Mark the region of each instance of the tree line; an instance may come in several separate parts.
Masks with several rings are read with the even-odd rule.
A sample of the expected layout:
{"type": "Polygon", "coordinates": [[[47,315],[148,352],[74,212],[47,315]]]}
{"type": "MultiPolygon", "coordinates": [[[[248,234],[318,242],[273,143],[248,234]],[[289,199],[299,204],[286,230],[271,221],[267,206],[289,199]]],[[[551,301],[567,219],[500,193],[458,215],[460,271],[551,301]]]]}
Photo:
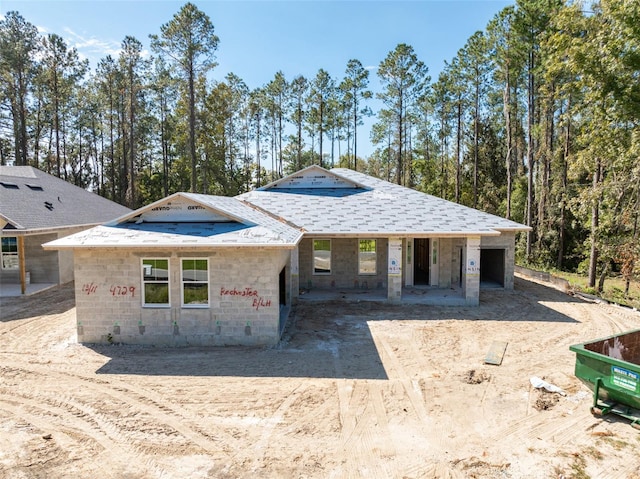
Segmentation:
{"type": "Polygon", "coordinates": [[[0,20],[0,164],[33,165],[133,209],[180,190],[234,196],[312,164],[350,168],[524,223],[533,229],[518,238],[518,261],[530,264],[588,273],[590,286],[600,287],[609,273],[623,274],[629,284],[636,272],[640,250],[638,235],[640,198],[640,6],[624,0],[601,0],[588,5],[567,0],[521,0],[497,13],[484,29],[473,34],[433,81],[411,45],[399,44],[382,59],[376,71],[382,90],[371,92],[369,72],[356,58],[349,61],[342,76],[333,76],[321,67],[313,78],[286,78],[280,71],[264,86],[252,90],[233,72],[220,81],[211,80],[219,40],[210,17],[188,2],[149,39],[153,55],[145,58],[140,40],[126,36],[117,57],[102,57],[94,70],[57,34],[40,35],[35,27],[14,10],[0,20]],[[376,116],[369,137],[376,150],[366,159],[358,155],[357,140],[365,117],[376,116]],[[377,112],[369,107],[374,97],[381,101],[377,112]]]}

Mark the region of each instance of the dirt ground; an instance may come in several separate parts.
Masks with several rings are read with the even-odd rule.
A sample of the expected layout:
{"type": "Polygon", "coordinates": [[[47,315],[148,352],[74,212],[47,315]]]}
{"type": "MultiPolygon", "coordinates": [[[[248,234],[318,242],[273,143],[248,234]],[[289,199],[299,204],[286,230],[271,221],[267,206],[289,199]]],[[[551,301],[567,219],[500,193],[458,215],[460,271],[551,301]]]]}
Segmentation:
{"type": "Polygon", "coordinates": [[[640,434],[626,420],[614,417],[596,418],[589,413],[591,394],[573,375],[575,356],[569,345],[640,327],[640,313],[610,305],[588,303],[540,284],[517,277],[515,291],[483,290],[480,307],[395,306],[363,302],[314,304],[303,300],[295,309],[284,340],[278,348],[199,348],[169,349],[116,345],[87,347],[75,343],[75,313],[72,287],[60,287],[28,298],[2,299],[0,310],[0,478],[18,478],[332,478],[640,478],[640,434]],[[508,342],[501,366],[486,365],[483,361],[493,341],[508,342]],[[541,392],[529,383],[534,375],[566,390],[566,396],[541,392]]]}

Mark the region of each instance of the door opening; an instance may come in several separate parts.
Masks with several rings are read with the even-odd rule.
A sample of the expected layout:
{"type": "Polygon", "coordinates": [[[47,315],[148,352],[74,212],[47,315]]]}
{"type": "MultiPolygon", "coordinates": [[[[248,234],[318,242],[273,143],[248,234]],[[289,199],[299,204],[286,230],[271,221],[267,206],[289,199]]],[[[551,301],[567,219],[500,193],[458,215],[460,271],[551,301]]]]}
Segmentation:
{"type": "Polygon", "coordinates": [[[414,285],[429,285],[430,249],[429,238],[416,238],[414,241],[414,285]]]}
{"type": "Polygon", "coordinates": [[[286,297],[286,267],[281,270],[281,271],[279,275],[279,304],[281,305],[285,305],[287,304],[286,297]]]}

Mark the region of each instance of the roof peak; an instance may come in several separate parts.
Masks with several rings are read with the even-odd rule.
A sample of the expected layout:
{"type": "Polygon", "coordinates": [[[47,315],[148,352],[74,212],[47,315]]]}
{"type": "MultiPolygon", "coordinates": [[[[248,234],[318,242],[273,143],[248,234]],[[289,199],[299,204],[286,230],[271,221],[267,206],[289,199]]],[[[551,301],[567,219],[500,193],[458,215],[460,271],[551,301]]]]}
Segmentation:
{"type": "Polygon", "coordinates": [[[264,191],[274,189],[280,189],[339,188],[365,188],[365,186],[351,179],[341,175],[332,170],[328,170],[317,165],[311,165],[309,166],[257,189],[259,191],[264,191]]]}

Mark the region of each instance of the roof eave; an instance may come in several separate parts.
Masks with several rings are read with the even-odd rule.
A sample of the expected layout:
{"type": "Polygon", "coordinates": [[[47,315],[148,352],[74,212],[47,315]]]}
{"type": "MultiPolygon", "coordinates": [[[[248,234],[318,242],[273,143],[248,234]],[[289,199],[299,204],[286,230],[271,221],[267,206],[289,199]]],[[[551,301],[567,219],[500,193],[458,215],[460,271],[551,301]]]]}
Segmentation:
{"type": "Polygon", "coordinates": [[[380,231],[366,232],[323,232],[305,231],[305,237],[320,237],[331,238],[342,237],[361,238],[384,237],[400,237],[423,238],[457,238],[471,236],[500,236],[500,232],[496,230],[491,231],[458,231],[436,232],[409,232],[405,231],[397,232],[380,231]]]}
{"type": "Polygon", "coordinates": [[[98,226],[102,223],[93,223],[89,224],[69,225],[55,227],[37,228],[11,229],[13,230],[0,230],[0,236],[29,236],[45,234],[63,231],[73,229],[87,229],[93,227],[98,226]]]}
{"type": "Polygon", "coordinates": [[[170,244],[125,244],[121,243],[113,244],[62,244],[56,245],[54,241],[42,245],[43,249],[48,250],[64,250],[87,249],[118,249],[141,250],[152,250],[161,249],[182,250],[232,248],[246,248],[281,249],[294,249],[298,243],[235,243],[213,244],[184,244],[180,245],[170,244]]]}

